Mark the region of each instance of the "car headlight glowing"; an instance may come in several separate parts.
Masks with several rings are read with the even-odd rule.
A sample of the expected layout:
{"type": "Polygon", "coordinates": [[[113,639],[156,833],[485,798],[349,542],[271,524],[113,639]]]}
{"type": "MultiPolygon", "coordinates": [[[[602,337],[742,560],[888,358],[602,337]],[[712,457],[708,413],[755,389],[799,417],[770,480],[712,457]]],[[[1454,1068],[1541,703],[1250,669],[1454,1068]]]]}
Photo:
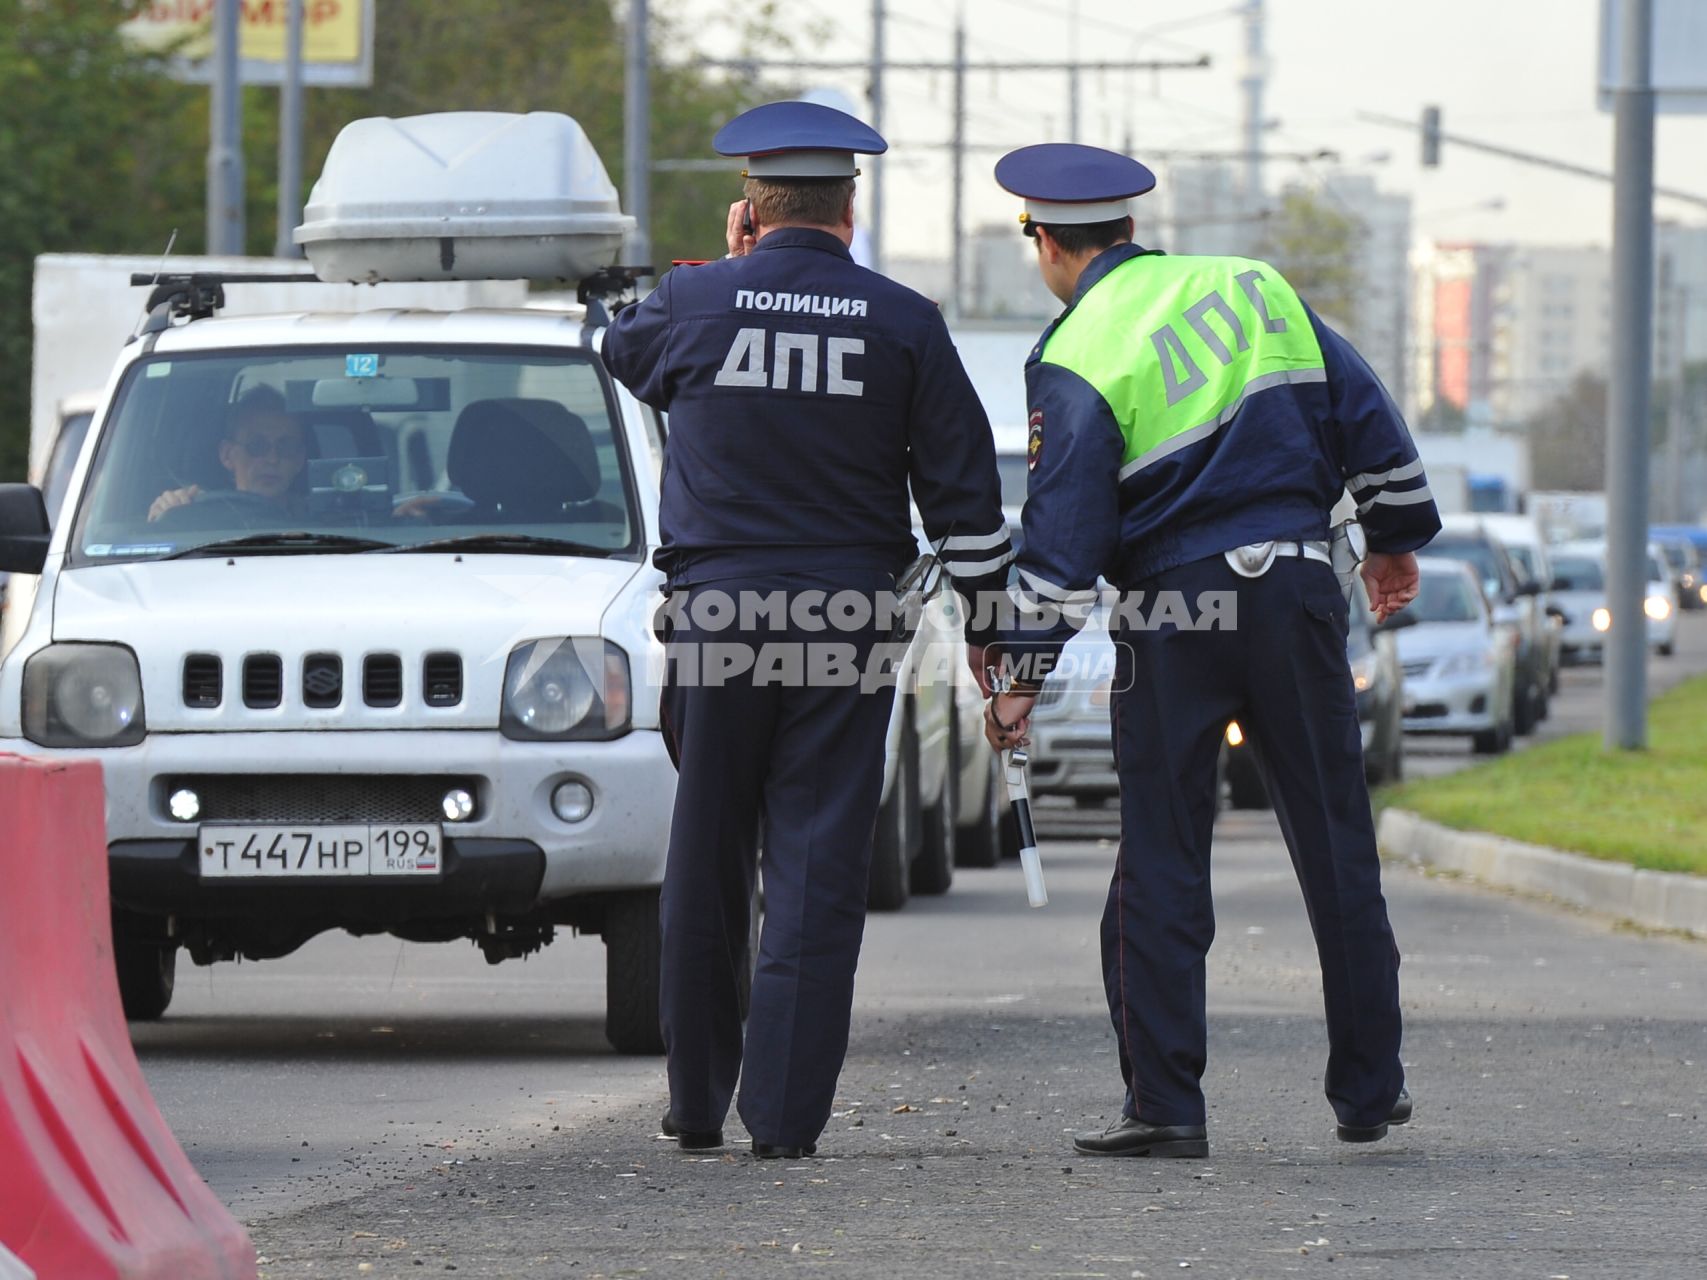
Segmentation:
{"type": "Polygon", "coordinates": [[[1653,595],[1647,597],[1644,603],[1644,611],[1649,619],[1656,621],[1663,621],[1670,617],[1672,610],[1671,600],[1665,596],[1653,595]]]}
{"type": "Polygon", "coordinates": [[[511,652],[506,670],[500,728],[505,737],[526,740],[597,740],[619,737],[630,729],[631,701],[629,664],[626,655],[617,645],[601,639],[561,638],[526,642],[511,652]]]}
{"type": "Polygon", "coordinates": [[[1604,633],[1610,630],[1611,623],[1611,613],[1606,607],[1597,607],[1591,615],[1591,625],[1596,632],[1604,633]]]}
{"type": "Polygon", "coordinates": [[[23,726],[25,736],[41,747],[97,748],[136,745],[145,737],[142,681],[136,655],[123,645],[91,643],[58,643],[46,647],[26,661],[23,678],[23,726]]]}
{"type": "Polygon", "coordinates": [[[1228,726],[1226,732],[1226,741],[1228,746],[1236,748],[1242,745],[1245,739],[1241,726],[1235,721],[1231,721],[1228,726]]]}
{"type": "Polygon", "coordinates": [[[1351,663],[1351,670],[1355,691],[1361,693],[1368,691],[1373,686],[1376,672],[1376,654],[1367,652],[1351,663]]]}

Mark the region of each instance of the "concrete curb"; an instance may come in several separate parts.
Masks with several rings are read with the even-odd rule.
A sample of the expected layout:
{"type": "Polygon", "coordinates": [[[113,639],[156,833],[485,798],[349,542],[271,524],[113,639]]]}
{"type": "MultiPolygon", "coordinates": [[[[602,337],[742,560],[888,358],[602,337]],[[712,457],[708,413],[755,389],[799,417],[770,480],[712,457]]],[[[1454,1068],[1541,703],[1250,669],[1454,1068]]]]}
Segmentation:
{"type": "Polygon", "coordinates": [[[1487,833],[1459,831],[1429,821],[1407,811],[1389,808],[1382,812],[1376,833],[1382,854],[1533,896],[1549,897],[1583,909],[1653,929],[1685,932],[1707,940],[1707,877],[1651,871],[1524,843],[1487,833]]]}

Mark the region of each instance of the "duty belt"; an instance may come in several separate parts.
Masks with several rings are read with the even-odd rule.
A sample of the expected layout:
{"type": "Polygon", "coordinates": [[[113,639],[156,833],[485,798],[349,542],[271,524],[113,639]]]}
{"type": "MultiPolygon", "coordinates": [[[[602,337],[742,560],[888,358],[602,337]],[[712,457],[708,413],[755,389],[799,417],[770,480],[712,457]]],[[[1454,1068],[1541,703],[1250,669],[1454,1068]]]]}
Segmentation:
{"type": "Polygon", "coordinates": [[[1332,566],[1333,562],[1329,541],[1268,541],[1238,547],[1224,553],[1224,558],[1235,573],[1248,578],[1258,578],[1266,573],[1275,559],[1281,557],[1304,558],[1332,566]]]}

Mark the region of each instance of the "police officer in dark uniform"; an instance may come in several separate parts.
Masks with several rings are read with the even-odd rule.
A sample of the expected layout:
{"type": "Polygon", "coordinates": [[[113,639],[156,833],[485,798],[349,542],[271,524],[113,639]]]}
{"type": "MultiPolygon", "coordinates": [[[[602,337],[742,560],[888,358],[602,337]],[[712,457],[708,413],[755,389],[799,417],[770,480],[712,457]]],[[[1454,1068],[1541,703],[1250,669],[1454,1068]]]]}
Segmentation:
{"type": "MultiPolygon", "coordinates": [[[[1014,595],[1038,626],[1015,625],[1002,639],[1003,661],[1057,654],[1101,577],[1123,593],[1114,618],[1113,740],[1121,788],[1122,838],[1102,928],[1104,977],[1127,1095],[1119,1119],[1074,1141],[1084,1154],[1205,1156],[1205,957],[1214,932],[1209,864],[1219,750],[1228,721],[1237,719],[1257,749],[1318,942],[1330,1044],[1325,1085],[1342,1141],[1376,1141],[1412,1114],[1400,1059],[1399,958],[1383,897],[1346,644],[1347,602],[1333,566],[1329,512],[1344,491],[1354,498],[1370,552],[1360,572],[1377,618],[1393,615],[1416,595],[1415,554],[1441,527],[1416,450],[1398,410],[1362,358],[1310,310],[1270,264],[1236,257],[1172,257],[1133,245],[1128,200],[1153,188],[1154,175],[1132,159],[1095,148],[1050,143],[1009,153],[996,167],[997,182],[1025,200],[1024,231],[1035,240],[1043,280],[1066,305],[1027,360],[1031,467],[1014,595]],[[1170,592],[1186,607],[1163,610],[1170,592]]],[[[1035,693],[1022,684],[992,699],[986,731],[999,749],[1023,740],[1035,693]]]]}
{"type": "MultiPolygon", "coordinates": [[[[934,304],[851,260],[854,155],[884,152],[884,139],[850,115],[819,105],[786,101],[756,108],[728,123],[713,142],[719,154],[747,157],[745,199],[730,208],[728,259],[669,272],[647,298],[617,315],[603,342],[606,366],[643,401],[670,413],[655,564],[668,576],[671,670],[663,714],[678,759],[679,779],[662,901],[661,1013],[671,1091],[664,1129],[690,1150],[722,1145],[722,1126],[740,1076],[739,1112],[759,1157],[810,1155],[828,1118],[846,1046],[893,687],[846,676],[868,665],[885,626],[881,609],[825,608],[825,601],[878,598],[918,553],[909,512],[909,484],[927,535],[963,591],[1000,590],[1011,559],[989,424],[934,304]],[[761,825],[766,909],[744,1034],[738,1002],[761,825]],[[757,607],[780,591],[789,603],[781,613],[757,607]],[[741,650],[759,657],[746,671],[729,654],[741,650]],[[804,646],[804,669],[786,660],[804,646]]],[[[969,632],[969,660],[982,672],[985,635],[969,632]]]]}

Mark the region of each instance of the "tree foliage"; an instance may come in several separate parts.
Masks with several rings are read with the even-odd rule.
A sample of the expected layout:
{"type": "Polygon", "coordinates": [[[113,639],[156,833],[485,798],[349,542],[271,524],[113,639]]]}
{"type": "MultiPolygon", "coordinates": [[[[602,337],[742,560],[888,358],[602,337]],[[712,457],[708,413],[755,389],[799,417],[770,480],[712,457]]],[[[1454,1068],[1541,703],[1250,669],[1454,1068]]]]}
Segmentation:
{"type": "Polygon", "coordinates": [[[1537,490],[1601,490],[1605,482],[1606,436],[1608,405],[1608,385],[1603,377],[1585,373],[1575,379],[1568,390],[1549,403],[1526,424],[1531,443],[1532,485],[1537,490]]]}
{"type": "Polygon", "coordinates": [[[1358,250],[1367,230],[1361,219],[1310,191],[1291,188],[1282,196],[1279,206],[1265,222],[1258,255],[1275,265],[1307,303],[1339,329],[1356,331],[1361,283],[1358,268],[1358,250]]]}
{"type": "MultiPolygon", "coordinates": [[[[204,248],[208,91],[167,79],[157,61],[126,46],[116,34],[139,0],[0,0],[0,93],[7,105],[0,127],[0,238],[0,480],[21,478],[26,466],[30,351],[30,289],[34,257],[43,252],[160,253],[175,228],[177,253],[198,253],[204,248]]],[[[580,120],[620,188],[623,181],[622,137],[624,38],[619,0],[381,0],[371,88],[308,91],[303,170],[311,183],[340,126],[357,117],[451,110],[564,111],[580,120]]],[[[711,135],[735,111],[784,92],[752,75],[713,71],[686,58],[687,31],[665,6],[655,6],[652,36],[652,158],[711,158],[711,135]]],[[[738,178],[731,172],[656,172],[652,186],[653,261],[721,254],[724,207],[740,194],[738,178]]],[[[268,256],[276,239],[277,92],[269,87],[244,90],[243,113],[248,252],[268,256]]],[[[717,19],[753,51],[786,47],[774,3],[717,19]]]]}

